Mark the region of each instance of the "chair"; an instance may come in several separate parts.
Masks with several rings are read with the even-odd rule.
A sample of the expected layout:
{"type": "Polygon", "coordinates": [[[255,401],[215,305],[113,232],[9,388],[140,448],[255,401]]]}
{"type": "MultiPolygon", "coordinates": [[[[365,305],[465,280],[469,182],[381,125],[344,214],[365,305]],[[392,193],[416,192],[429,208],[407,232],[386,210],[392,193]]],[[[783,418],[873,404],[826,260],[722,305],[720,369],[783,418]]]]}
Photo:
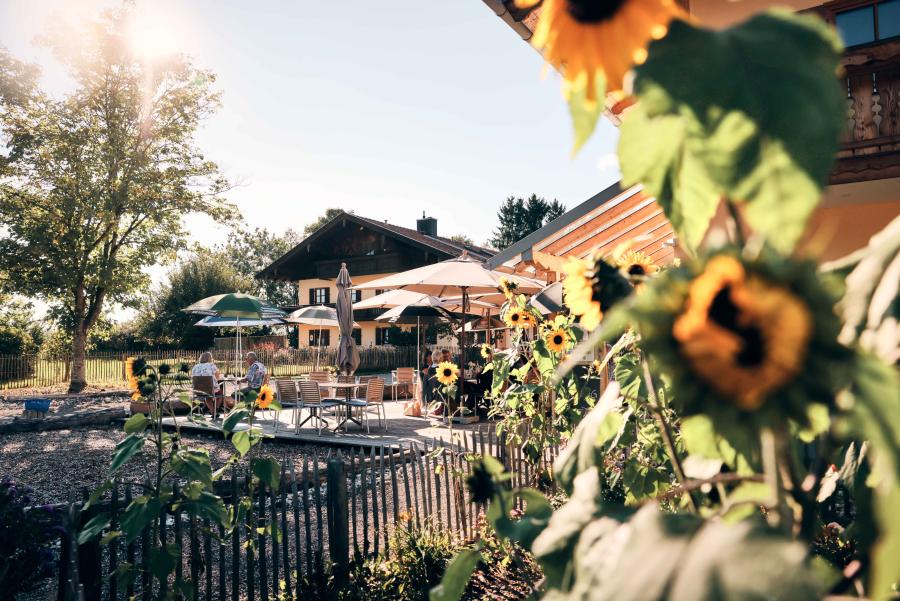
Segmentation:
{"type": "Polygon", "coordinates": [[[302,412],[303,409],[307,409],[309,413],[306,419],[296,425],[295,429],[298,433],[301,426],[311,419],[317,420],[318,426],[318,434],[321,435],[322,425],[329,423],[318,414],[324,410],[335,406],[339,403],[327,399],[323,400],[320,394],[318,382],[300,382],[300,394],[301,402],[298,412],[302,412]]]}
{"type": "MultiPolygon", "coordinates": [[[[334,382],[334,379],[329,372],[310,372],[308,380],[311,382],[322,383],[334,382]]],[[[328,394],[323,398],[336,401],[339,400],[336,396],[334,389],[329,389],[328,394]]]]}
{"type": "MultiPolygon", "coordinates": [[[[286,379],[279,379],[275,381],[275,388],[278,401],[282,408],[297,408],[300,404],[300,399],[298,393],[296,384],[292,380],[286,379]]],[[[275,411],[275,417],[274,432],[277,433],[279,423],[279,417],[280,411],[275,411]]],[[[295,425],[298,420],[299,410],[295,410],[294,417],[292,421],[295,425]]]]}
{"type": "Polygon", "coordinates": [[[351,409],[360,409],[362,415],[365,421],[367,432],[370,433],[368,417],[370,410],[374,408],[379,421],[379,425],[381,425],[383,415],[384,423],[384,427],[386,430],[386,416],[383,399],[384,393],[384,380],[379,377],[373,376],[367,382],[366,389],[364,397],[351,399],[348,403],[351,409]]]}
{"type": "Polygon", "coordinates": [[[202,401],[205,405],[211,415],[215,418],[220,408],[228,408],[226,405],[226,400],[220,391],[216,393],[215,388],[216,386],[215,377],[206,375],[208,376],[192,376],[191,381],[191,404],[190,413],[192,418],[194,409],[198,401],[202,401]]]}
{"type": "Polygon", "coordinates": [[[399,391],[402,387],[405,393],[407,399],[412,395],[412,387],[415,383],[415,368],[411,367],[403,367],[398,369],[397,367],[395,379],[392,383],[392,396],[393,400],[397,400],[399,395],[399,391]]]}

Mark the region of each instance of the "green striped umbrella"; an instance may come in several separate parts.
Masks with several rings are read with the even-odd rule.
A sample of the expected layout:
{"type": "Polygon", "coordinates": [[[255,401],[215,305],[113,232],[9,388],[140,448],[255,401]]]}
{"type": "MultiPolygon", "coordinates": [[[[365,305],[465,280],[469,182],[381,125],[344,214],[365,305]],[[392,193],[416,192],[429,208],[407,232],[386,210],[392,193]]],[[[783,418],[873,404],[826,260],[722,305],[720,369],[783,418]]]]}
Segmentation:
{"type": "Polygon", "coordinates": [[[211,316],[253,319],[270,319],[284,316],[285,312],[254,296],[242,293],[230,293],[207,297],[181,310],[188,313],[211,316]]]}
{"type": "Polygon", "coordinates": [[[242,352],[241,327],[241,319],[253,320],[278,318],[285,315],[284,311],[254,296],[242,293],[228,293],[208,297],[194,303],[181,310],[187,313],[209,316],[235,318],[237,330],[236,343],[236,373],[242,373],[240,359],[242,352]]]}

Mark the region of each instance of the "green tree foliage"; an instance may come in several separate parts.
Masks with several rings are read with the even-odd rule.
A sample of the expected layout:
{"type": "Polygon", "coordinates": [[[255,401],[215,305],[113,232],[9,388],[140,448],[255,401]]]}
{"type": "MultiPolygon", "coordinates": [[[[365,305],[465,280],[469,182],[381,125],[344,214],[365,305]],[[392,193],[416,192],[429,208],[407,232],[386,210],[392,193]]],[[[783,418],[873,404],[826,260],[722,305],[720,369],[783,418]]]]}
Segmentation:
{"type": "Polygon", "coordinates": [[[220,252],[201,250],[172,270],[158,292],[142,307],[139,322],[140,337],[152,346],[194,349],[206,349],[212,346],[217,329],[193,326],[201,317],[184,313],[180,310],[202,298],[214,295],[233,292],[252,292],[253,282],[247,277],[237,272],[226,257],[220,252]]]}
{"type": "Polygon", "coordinates": [[[471,237],[464,234],[457,234],[452,236],[451,236],[450,240],[457,243],[472,246],[476,245],[475,244],[471,237]]]}
{"type": "Polygon", "coordinates": [[[503,203],[498,211],[499,227],[495,229],[492,238],[487,242],[493,247],[501,250],[509,246],[563,214],[567,208],[556,200],[549,202],[542,197],[533,194],[526,199],[510,196],[503,203]]]}
{"type": "Polygon", "coordinates": [[[309,236],[336,216],[345,212],[353,213],[353,211],[346,211],[340,208],[327,208],[324,214],[315,221],[309,224],[304,227],[304,236],[309,236]]]}
{"type": "Polygon", "coordinates": [[[235,271],[251,283],[248,292],[260,297],[277,306],[297,304],[297,291],[295,283],[270,280],[255,279],[256,274],[275,260],[285,254],[301,241],[301,237],[296,231],[289,229],[280,235],[261,228],[250,230],[236,228],[222,249],[222,256],[235,271]]]}
{"type": "Polygon", "coordinates": [[[172,256],[186,242],[182,217],[191,212],[225,221],[235,211],[221,197],[227,186],[214,163],[206,160],[193,138],[199,126],[218,106],[220,96],[212,90],[214,75],[196,68],[181,55],[151,61],[135,56],[124,39],[128,9],[105,13],[103,18],[77,30],[58,26],[44,39],[74,80],[74,91],[57,100],[35,86],[32,67],[21,64],[4,52],[0,54],[0,123],[5,147],[0,174],[0,217],[6,227],[0,239],[0,268],[9,276],[3,284],[9,290],[44,300],[53,306],[59,323],[72,333],[73,365],[69,390],[78,391],[87,386],[83,357],[89,333],[102,314],[107,302],[131,302],[146,283],[140,269],[172,256]]]}

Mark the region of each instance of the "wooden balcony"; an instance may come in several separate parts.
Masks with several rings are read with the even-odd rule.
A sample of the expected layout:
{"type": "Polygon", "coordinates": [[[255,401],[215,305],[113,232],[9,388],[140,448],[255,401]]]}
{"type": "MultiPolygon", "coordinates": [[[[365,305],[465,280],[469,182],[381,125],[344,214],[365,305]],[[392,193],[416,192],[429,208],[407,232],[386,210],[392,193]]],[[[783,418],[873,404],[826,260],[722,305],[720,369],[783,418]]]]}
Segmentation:
{"type": "Polygon", "coordinates": [[[892,41],[857,49],[850,49],[845,55],[844,62],[847,99],[847,118],[835,167],[830,178],[831,184],[846,183],[896,177],[900,177],[900,41],[892,41]]]}

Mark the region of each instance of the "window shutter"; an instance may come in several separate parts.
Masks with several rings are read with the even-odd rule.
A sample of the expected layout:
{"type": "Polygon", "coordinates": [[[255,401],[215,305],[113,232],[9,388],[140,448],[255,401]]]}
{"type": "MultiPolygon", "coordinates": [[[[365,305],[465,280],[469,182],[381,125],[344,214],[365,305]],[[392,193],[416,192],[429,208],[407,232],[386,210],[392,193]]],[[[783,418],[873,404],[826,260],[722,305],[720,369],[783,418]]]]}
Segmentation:
{"type": "Polygon", "coordinates": [[[330,299],[330,288],[331,287],[323,289],[325,290],[325,305],[330,304],[331,300],[330,299]]]}
{"type": "Polygon", "coordinates": [[[309,304],[314,306],[315,302],[315,288],[310,288],[309,291],[309,304]]]}

